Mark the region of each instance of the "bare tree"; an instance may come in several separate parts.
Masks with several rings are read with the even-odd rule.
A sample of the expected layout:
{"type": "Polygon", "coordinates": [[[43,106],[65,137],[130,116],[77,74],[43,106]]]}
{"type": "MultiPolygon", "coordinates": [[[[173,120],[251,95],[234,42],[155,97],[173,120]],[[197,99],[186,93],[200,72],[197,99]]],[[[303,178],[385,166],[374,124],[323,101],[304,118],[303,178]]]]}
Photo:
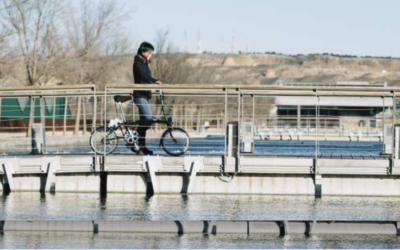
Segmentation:
{"type": "Polygon", "coordinates": [[[3,5],[2,18],[7,29],[11,30],[15,36],[15,40],[18,44],[18,48],[19,54],[23,56],[28,83],[31,85],[36,85],[40,76],[39,72],[39,64],[48,51],[49,46],[53,41],[54,35],[50,35],[57,30],[54,26],[56,23],[55,18],[62,5],[62,0],[2,0],[3,5]]]}
{"type": "Polygon", "coordinates": [[[166,83],[211,83],[214,75],[214,69],[207,67],[203,67],[201,60],[195,65],[189,63],[190,55],[177,52],[179,51],[169,37],[170,33],[169,30],[163,30],[161,29],[157,31],[155,39],[155,47],[157,55],[152,66],[154,71],[154,75],[162,81],[166,83]]]}
{"type": "Polygon", "coordinates": [[[129,18],[130,14],[129,10],[125,10],[125,4],[111,0],[107,0],[95,1],[96,4],[89,0],[82,0],[78,11],[73,10],[77,15],[72,15],[73,18],[69,18],[68,26],[69,40],[74,54],[81,57],[85,56],[105,54],[111,55],[125,52],[128,45],[127,40],[128,42],[127,36],[121,26],[122,23],[129,18]]]}
{"type": "Polygon", "coordinates": [[[0,56],[3,55],[7,47],[7,39],[10,35],[10,33],[9,31],[1,21],[0,19],[0,56]]]}
{"type": "Polygon", "coordinates": [[[157,29],[155,40],[155,52],[158,54],[166,54],[174,52],[174,47],[173,43],[169,41],[169,37],[170,33],[169,29],[159,29],[158,31],[157,29]]]}
{"type": "Polygon", "coordinates": [[[0,79],[4,78],[4,72],[5,60],[4,55],[5,57],[8,53],[9,49],[8,39],[6,39],[10,36],[10,32],[0,20],[0,79]]]}
{"type": "Polygon", "coordinates": [[[104,70],[110,66],[111,60],[102,60],[100,65],[96,58],[102,56],[111,56],[126,53],[130,47],[130,40],[124,28],[122,28],[122,23],[130,18],[131,11],[126,9],[124,3],[111,0],[92,1],[88,0],[82,0],[78,10],[72,9],[72,12],[78,14],[70,14],[74,18],[69,18],[67,23],[68,39],[70,46],[70,52],[76,61],[75,65],[77,66],[76,70],[78,78],[75,80],[81,83],[85,83],[101,81],[104,70]]]}

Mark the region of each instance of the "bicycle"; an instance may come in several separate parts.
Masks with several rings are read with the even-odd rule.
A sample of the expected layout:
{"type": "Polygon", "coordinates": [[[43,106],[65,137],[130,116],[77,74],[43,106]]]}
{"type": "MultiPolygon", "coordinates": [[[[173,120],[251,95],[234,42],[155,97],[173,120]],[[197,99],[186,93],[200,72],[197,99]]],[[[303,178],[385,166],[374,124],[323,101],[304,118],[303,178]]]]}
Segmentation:
{"type": "MultiPolygon", "coordinates": [[[[124,139],[128,148],[133,152],[139,154],[140,152],[140,148],[138,144],[139,139],[139,135],[137,128],[143,124],[143,121],[138,120],[131,123],[127,122],[124,110],[123,109],[122,104],[133,100],[132,95],[128,96],[122,96],[118,95],[114,96],[115,108],[119,114],[117,106],[118,104],[119,106],[123,121],[117,118],[111,120],[107,126],[101,126],[96,128],[92,133],[90,137],[90,146],[96,153],[105,155],[113,153],[117,147],[119,139],[124,139]],[[119,131],[122,135],[118,135],[119,131]]],[[[184,129],[174,126],[171,115],[167,114],[164,99],[164,95],[162,91],[159,91],[159,95],[161,107],[162,117],[161,119],[153,119],[148,126],[151,126],[155,124],[163,124],[167,126],[160,139],[159,145],[168,155],[175,156],[180,156],[186,153],[189,148],[190,140],[188,133],[184,129]]]]}

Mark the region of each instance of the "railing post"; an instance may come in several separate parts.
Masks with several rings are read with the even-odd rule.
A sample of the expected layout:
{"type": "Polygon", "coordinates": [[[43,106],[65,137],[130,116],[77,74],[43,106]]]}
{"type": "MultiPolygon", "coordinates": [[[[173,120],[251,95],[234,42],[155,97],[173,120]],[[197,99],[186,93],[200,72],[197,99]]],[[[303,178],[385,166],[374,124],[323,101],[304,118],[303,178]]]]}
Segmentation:
{"type": "Polygon", "coordinates": [[[53,107],[52,120],[52,132],[53,136],[55,135],[56,131],[56,115],[57,103],[57,99],[58,98],[54,97],[53,107]]]}
{"type": "MultiPolygon", "coordinates": [[[[97,121],[97,91],[95,87],[93,90],[93,109],[92,126],[91,133],[96,133],[97,121]]],[[[94,151],[94,163],[95,169],[98,161],[97,154],[96,150],[92,150],[94,151]]],[[[96,140],[94,140],[95,145],[93,146],[97,147],[96,142],[96,140]]],[[[102,167],[100,163],[100,169],[102,167]]],[[[105,179],[103,178],[102,178],[101,181],[105,179]]],[[[100,170],[100,172],[102,172],[101,169],[100,170]]],[[[102,175],[101,177],[103,177],[102,175]]],[[[101,160],[100,161],[101,163],[101,160]]]]}
{"type": "Polygon", "coordinates": [[[2,99],[0,96],[0,127],[1,127],[2,113],[2,99]]]}
{"type": "MultiPolygon", "coordinates": [[[[253,104],[252,110],[253,108],[252,113],[252,122],[254,131],[253,132],[253,141],[254,139],[254,135],[256,131],[255,115],[256,108],[255,105],[255,96],[254,94],[250,95],[252,96],[252,106],[253,104]]],[[[252,152],[256,151],[255,150],[255,143],[253,143],[252,148],[252,152]]]]}
{"type": "Polygon", "coordinates": [[[30,97],[30,105],[29,122],[27,134],[27,137],[31,137],[32,133],[31,134],[32,125],[34,121],[35,111],[35,99],[34,97],[30,97]]]}
{"type": "Polygon", "coordinates": [[[383,134],[383,141],[385,141],[385,136],[386,138],[385,132],[386,134],[385,127],[385,98],[383,95],[382,100],[383,100],[383,104],[381,105],[383,105],[382,118],[383,126],[382,124],[383,134]]]}
{"type": "Polygon", "coordinates": [[[301,107],[299,104],[297,107],[297,129],[300,130],[301,128],[301,107]]]}
{"type": "Polygon", "coordinates": [[[243,97],[241,93],[240,89],[237,89],[238,101],[238,121],[237,138],[237,144],[238,142],[237,151],[237,160],[240,156],[241,152],[241,140],[240,136],[241,134],[240,132],[242,124],[243,114],[243,97]]]}
{"type": "Polygon", "coordinates": [[[93,94],[93,111],[92,130],[90,131],[95,131],[95,130],[97,126],[97,96],[96,89],[94,89],[93,94]]]}
{"type": "Polygon", "coordinates": [[[393,158],[396,160],[399,160],[399,152],[400,132],[400,128],[399,126],[395,126],[395,131],[394,135],[395,135],[394,141],[395,139],[394,148],[394,154],[393,158]]]}
{"type": "Polygon", "coordinates": [[[42,132],[43,142],[41,150],[41,154],[46,153],[46,113],[45,100],[43,96],[41,96],[40,99],[40,106],[41,118],[42,132]]]}
{"type": "Polygon", "coordinates": [[[316,97],[315,114],[315,157],[317,160],[319,151],[318,147],[319,141],[318,137],[319,121],[319,96],[317,95],[317,91],[315,90],[316,97]]]}
{"type": "Polygon", "coordinates": [[[68,107],[68,98],[66,95],[64,105],[64,110],[63,125],[63,134],[65,137],[67,130],[67,123],[68,107]]]}
{"type": "MultiPolygon", "coordinates": [[[[226,132],[227,125],[228,113],[227,115],[228,111],[228,95],[227,90],[228,89],[224,88],[225,100],[225,112],[224,116],[225,114],[224,121],[224,128],[226,132]]],[[[225,157],[227,153],[227,134],[225,131],[225,135],[224,152],[225,157]]]]}
{"type": "MultiPolygon", "coordinates": [[[[108,124],[107,121],[107,90],[108,90],[106,86],[104,94],[104,124],[101,125],[105,127],[105,131],[107,131],[108,124]]],[[[103,167],[104,165],[103,171],[105,171],[107,164],[106,160],[107,156],[108,155],[104,154],[103,163],[103,167]]],[[[104,152],[106,152],[106,140],[104,140],[104,152]]]]}
{"type": "Polygon", "coordinates": [[[394,139],[393,147],[392,152],[392,158],[396,159],[398,157],[396,154],[396,149],[398,152],[398,147],[396,148],[397,135],[396,134],[396,96],[394,91],[392,91],[392,120],[392,132],[394,139]]]}
{"type": "Polygon", "coordinates": [[[75,120],[76,118],[75,122],[75,126],[74,135],[77,135],[79,131],[81,115],[81,97],[78,97],[78,101],[76,115],[75,120]]]}
{"type": "Polygon", "coordinates": [[[317,93],[317,90],[315,90],[316,98],[316,110],[315,115],[316,113],[315,120],[315,132],[316,136],[315,140],[315,149],[314,170],[314,177],[315,193],[315,197],[317,198],[321,198],[322,196],[322,176],[320,172],[319,165],[318,155],[319,153],[319,140],[318,136],[319,128],[319,120],[320,116],[319,112],[320,108],[320,102],[319,98],[320,98],[317,93]]]}
{"type": "Polygon", "coordinates": [[[400,141],[400,126],[395,126],[394,131],[394,149],[393,156],[391,162],[391,174],[394,175],[399,175],[400,173],[400,154],[399,156],[400,150],[399,151],[400,141]]]}
{"type": "Polygon", "coordinates": [[[83,135],[86,135],[87,131],[87,124],[86,109],[86,97],[82,97],[84,98],[82,103],[83,119],[83,135]]]}

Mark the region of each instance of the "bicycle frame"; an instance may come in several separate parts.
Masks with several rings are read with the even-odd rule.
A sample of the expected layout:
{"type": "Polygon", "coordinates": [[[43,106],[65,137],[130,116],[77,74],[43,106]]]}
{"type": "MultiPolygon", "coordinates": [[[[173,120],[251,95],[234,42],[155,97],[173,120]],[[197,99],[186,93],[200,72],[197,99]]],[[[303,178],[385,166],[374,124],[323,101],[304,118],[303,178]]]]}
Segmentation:
{"type": "MultiPolygon", "coordinates": [[[[162,112],[163,119],[160,119],[152,120],[150,125],[148,126],[151,126],[155,124],[164,124],[169,128],[173,127],[174,126],[171,115],[167,114],[164,99],[164,95],[162,91],[159,91],[160,95],[161,112],[162,112]]],[[[125,113],[121,103],[119,101],[119,107],[123,122],[118,125],[118,126],[114,127],[114,131],[120,130],[122,134],[123,134],[128,131],[128,127],[139,126],[141,125],[142,121],[127,122],[125,113]],[[125,128],[125,132],[124,130],[123,128],[125,128]]],[[[118,112],[117,103],[115,103],[115,107],[118,114],[118,112]]],[[[118,139],[122,139],[125,137],[117,136],[118,139]]]]}

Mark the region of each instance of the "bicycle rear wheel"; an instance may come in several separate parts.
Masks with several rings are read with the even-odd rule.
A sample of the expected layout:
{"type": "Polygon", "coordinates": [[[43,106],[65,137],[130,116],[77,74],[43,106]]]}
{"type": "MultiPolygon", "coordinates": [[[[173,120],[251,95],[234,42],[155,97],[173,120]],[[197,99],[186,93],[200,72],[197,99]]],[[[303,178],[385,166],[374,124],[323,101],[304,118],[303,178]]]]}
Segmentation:
{"type": "Polygon", "coordinates": [[[180,128],[168,128],[163,134],[161,138],[161,145],[166,153],[172,156],[179,156],[185,154],[189,148],[190,141],[189,136],[186,131],[180,128]]]}
{"type": "Polygon", "coordinates": [[[115,131],[109,128],[102,126],[103,127],[99,127],[94,131],[93,131],[90,137],[90,145],[93,151],[94,151],[99,154],[109,154],[113,152],[116,148],[118,144],[118,139],[116,134],[115,131]]]}

